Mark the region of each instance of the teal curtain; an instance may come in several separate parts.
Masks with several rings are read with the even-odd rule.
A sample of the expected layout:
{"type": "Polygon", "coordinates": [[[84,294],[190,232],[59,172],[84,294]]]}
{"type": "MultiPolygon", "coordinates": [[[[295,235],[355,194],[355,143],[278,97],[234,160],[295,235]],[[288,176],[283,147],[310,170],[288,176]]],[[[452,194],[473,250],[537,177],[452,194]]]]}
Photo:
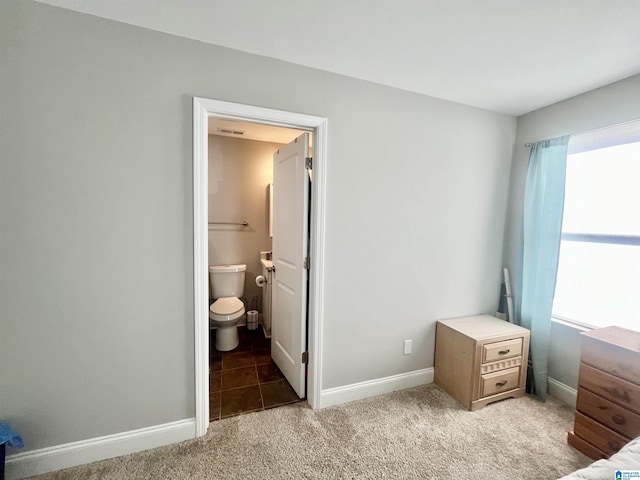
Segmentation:
{"type": "Polygon", "coordinates": [[[535,392],[540,401],[546,399],[552,303],[555,289],[560,246],[565,187],[567,147],[569,135],[535,143],[531,147],[525,191],[523,222],[522,294],[520,314],[520,324],[531,330],[530,351],[535,392]]]}

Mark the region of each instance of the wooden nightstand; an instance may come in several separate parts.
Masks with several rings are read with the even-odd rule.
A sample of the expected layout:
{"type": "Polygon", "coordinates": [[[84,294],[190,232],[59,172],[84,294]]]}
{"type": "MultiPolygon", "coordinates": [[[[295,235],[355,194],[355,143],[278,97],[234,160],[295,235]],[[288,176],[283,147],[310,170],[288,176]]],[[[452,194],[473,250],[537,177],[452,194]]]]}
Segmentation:
{"type": "Polygon", "coordinates": [[[630,440],[640,435],[640,332],[633,331],[612,326],[583,333],[583,340],[574,430],[568,433],[568,443],[592,459],[606,458],[615,453],[630,440]]]}
{"type": "Polygon", "coordinates": [[[436,333],[435,368],[435,383],[470,410],[476,410],[492,402],[511,397],[519,397],[525,395],[525,388],[530,332],[524,328],[488,315],[480,315],[438,321],[436,333]]]}

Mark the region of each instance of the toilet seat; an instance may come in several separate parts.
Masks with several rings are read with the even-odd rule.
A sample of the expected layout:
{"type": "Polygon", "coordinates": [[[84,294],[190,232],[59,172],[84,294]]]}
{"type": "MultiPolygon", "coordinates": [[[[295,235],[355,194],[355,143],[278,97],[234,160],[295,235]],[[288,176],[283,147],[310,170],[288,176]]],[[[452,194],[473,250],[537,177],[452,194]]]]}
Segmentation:
{"type": "Polygon", "coordinates": [[[216,300],[210,307],[210,318],[217,321],[228,321],[237,319],[244,314],[244,303],[236,297],[224,297],[216,300]]]}

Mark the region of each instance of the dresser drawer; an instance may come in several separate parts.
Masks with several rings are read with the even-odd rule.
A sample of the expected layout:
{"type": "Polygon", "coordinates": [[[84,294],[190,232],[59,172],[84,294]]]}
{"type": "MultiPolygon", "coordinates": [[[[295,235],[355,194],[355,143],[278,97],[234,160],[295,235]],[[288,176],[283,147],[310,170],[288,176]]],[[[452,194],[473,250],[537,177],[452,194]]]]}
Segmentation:
{"type": "Polygon", "coordinates": [[[570,445],[577,449],[590,458],[594,460],[601,459],[605,459],[609,456],[592,445],[590,443],[579,437],[572,431],[568,432],[567,441],[570,445]]]}
{"type": "MultiPolygon", "coordinates": [[[[581,356],[582,362],[596,367],[611,374],[637,384],[640,384],[640,370],[638,367],[638,356],[637,352],[619,348],[617,349],[609,344],[587,338],[584,338],[581,356]]],[[[640,333],[634,332],[629,332],[629,336],[636,338],[640,347],[640,333]]]]}
{"type": "Polygon", "coordinates": [[[584,388],[633,411],[640,414],[640,386],[621,379],[582,363],[580,367],[579,382],[579,387],[584,388]]]}
{"type": "Polygon", "coordinates": [[[626,438],[607,428],[586,416],[576,411],[574,431],[576,435],[585,440],[606,454],[611,455],[615,453],[625,445],[628,441],[626,438]]]}
{"type": "Polygon", "coordinates": [[[640,415],[632,412],[620,406],[585,389],[580,389],[578,392],[576,409],[582,413],[594,419],[630,439],[640,436],[640,415]]]}
{"type": "Polygon", "coordinates": [[[517,388],[519,384],[520,367],[518,367],[486,374],[481,376],[480,397],[484,397],[517,388]]]}
{"type": "Polygon", "coordinates": [[[593,460],[616,453],[630,439],[640,436],[640,333],[615,326],[586,331],[582,333],[582,349],[574,431],[568,433],[568,442],[593,460]]]}
{"type": "Polygon", "coordinates": [[[522,354],[523,338],[517,338],[509,340],[493,343],[483,345],[482,363],[486,363],[508,358],[519,356],[522,354]]]}

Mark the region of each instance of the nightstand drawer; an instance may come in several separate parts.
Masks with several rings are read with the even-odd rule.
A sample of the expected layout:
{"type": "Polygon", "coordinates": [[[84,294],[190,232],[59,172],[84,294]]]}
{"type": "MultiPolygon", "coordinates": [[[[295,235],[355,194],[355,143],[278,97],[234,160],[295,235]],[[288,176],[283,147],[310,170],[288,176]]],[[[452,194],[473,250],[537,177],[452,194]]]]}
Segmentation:
{"type": "Polygon", "coordinates": [[[514,339],[493,343],[483,345],[482,363],[486,363],[508,358],[519,356],[522,354],[523,339],[521,338],[514,339]]]}
{"type": "Polygon", "coordinates": [[[520,367],[517,367],[482,375],[481,378],[481,390],[480,397],[484,397],[517,388],[519,384],[520,367]]]}
{"type": "Polygon", "coordinates": [[[631,439],[640,436],[640,415],[632,412],[620,406],[585,389],[580,389],[578,392],[576,409],[581,412],[617,432],[631,439]]]}

